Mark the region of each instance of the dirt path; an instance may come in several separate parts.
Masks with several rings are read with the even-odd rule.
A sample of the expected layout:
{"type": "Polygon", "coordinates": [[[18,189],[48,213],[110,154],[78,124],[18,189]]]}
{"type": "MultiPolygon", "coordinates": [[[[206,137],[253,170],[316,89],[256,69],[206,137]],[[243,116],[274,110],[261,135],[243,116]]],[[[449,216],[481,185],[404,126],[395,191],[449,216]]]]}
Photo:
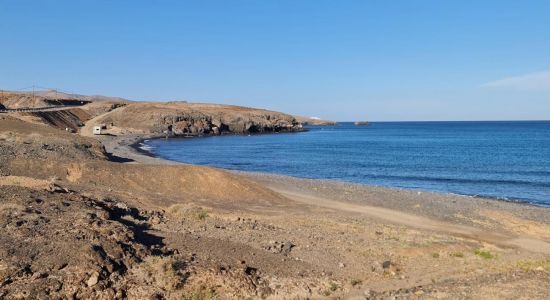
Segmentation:
{"type": "Polygon", "coordinates": [[[385,208],[365,205],[359,205],[336,201],[302,193],[293,192],[277,188],[271,188],[276,192],[296,201],[310,205],[314,205],[337,210],[363,214],[385,221],[414,228],[449,234],[460,237],[489,243],[504,248],[521,248],[528,251],[539,253],[550,254],[550,243],[540,240],[524,237],[520,238],[511,234],[502,232],[488,232],[484,230],[468,226],[448,223],[385,208]]]}
{"type": "MultiPolygon", "coordinates": [[[[106,114],[101,114],[89,119],[91,120],[86,121],[84,126],[80,128],[79,133],[80,135],[88,137],[98,137],[93,134],[93,127],[98,125],[101,123],[97,121],[102,118],[106,114]]],[[[123,107],[119,107],[107,112],[109,113],[122,108],[123,107]]]]}

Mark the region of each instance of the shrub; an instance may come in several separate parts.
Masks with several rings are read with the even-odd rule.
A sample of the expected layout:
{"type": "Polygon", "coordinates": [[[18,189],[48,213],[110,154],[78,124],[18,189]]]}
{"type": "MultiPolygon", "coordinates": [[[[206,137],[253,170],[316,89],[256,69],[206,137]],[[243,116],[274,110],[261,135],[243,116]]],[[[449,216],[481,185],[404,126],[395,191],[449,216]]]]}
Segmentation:
{"type": "Polygon", "coordinates": [[[491,259],[495,258],[495,255],[494,255],[488,251],[485,251],[480,249],[476,249],[474,252],[474,254],[485,259],[491,259]]]}
{"type": "Polygon", "coordinates": [[[452,258],[453,257],[463,258],[464,256],[463,252],[457,251],[459,252],[452,252],[449,254],[452,258]]]}
{"type": "Polygon", "coordinates": [[[358,279],[352,279],[350,282],[352,286],[356,286],[361,284],[362,282],[362,280],[358,279]]]}

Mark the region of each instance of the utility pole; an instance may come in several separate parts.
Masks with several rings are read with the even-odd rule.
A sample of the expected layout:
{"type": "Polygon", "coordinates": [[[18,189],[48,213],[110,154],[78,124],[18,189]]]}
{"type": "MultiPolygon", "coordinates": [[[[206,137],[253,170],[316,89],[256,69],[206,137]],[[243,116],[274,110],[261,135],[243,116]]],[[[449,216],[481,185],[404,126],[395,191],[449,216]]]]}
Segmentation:
{"type": "Polygon", "coordinates": [[[33,103],[34,105],[35,97],[35,87],[33,84],[32,89],[32,97],[33,103]]]}

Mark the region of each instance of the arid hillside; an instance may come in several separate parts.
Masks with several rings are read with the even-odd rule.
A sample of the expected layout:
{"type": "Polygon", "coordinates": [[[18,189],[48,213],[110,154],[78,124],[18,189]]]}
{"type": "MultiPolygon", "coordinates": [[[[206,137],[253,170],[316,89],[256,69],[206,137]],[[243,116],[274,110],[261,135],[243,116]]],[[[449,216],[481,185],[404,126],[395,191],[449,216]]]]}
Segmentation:
{"type": "Polygon", "coordinates": [[[97,140],[83,137],[60,130],[44,124],[35,124],[0,114],[0,174],[6,174],[9,169],[9,162],[17,160],[31,160],[35,159],[47,161],[102,160],[106,160],[107,156],[101,143],[97,140]]]}
{"type": "Polygon", "coordinates": [[[63,129],[67,128],[76,131],[83,127],[80,131],[83,135],[91,135],[94,126],[101,126],[106,134],[140,134],[176,136],[191,135],[247,134],[260,133],[302,131],[302,124],[291,115],[267,110],[227,105],[192,103],[184,101],[160,102],[137,102],[115,97],[97,96],[86,96],[74,94],[66,94],[54,91],[32,92],[3,92],[0,98],[0,104],[9,109],[43,109],[39,111],[27,111],[17,114],[24,119],[51,125],[63,129]]]}
{"type": "Polygon", "coordinates": [[[303,127],[290,115],[266,110],[234,106],[211,104],[181,103],[133,102],[108,112],[90,120],[82,130],[84,135],[91,133],[91,127],[99,125],[104,125],[115,133],[123,132],[128,133],[180,135],[198,135],[232,133],[236,134],[299,131],[303,127]]]}
{"type": "Polygon", "coordinates": [[[0,95],[0,104],[9,109],[38,108],[56,107],[65,106],[78,106],[93,102],[109,102],[126,103],[130,101],[118,97],[96,96],[88,96],[76,94],[70,94],[47,89],[47,91],[23,92],[3,91],[0,95]]]}
{"type": "Polygon", "coordinates": [[[299,116],[295,116],[296,120],[302,124],[305,125],[318,125],[322,126],[331,125],[336,125],[337,123],[336,121],[319,119],[320,118],[307,117],[299,116]]]}
{"type": "Polygon", "coordinates": [[[9,109],[43,108],[63,106],[76,106],[85,104],[90,102],[89,100],[77,98],[67,98],[52,96],[43,96],[37,93],[25,93],[3,92],[0,96],[0,103],[4,106],[9,109]]]}

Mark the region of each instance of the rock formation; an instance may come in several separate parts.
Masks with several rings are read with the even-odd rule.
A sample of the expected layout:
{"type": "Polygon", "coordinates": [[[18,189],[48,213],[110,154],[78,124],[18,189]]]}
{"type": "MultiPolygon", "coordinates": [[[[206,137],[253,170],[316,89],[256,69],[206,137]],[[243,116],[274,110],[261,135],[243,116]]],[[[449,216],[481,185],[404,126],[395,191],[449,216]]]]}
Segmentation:
{"type": "Polygon", "coordinates": [[[117,127],[130,131],[158,135],[165,134],[175,136],[183,136],[187,135],[194,136],[206,135],[267,133],[302,131],[302,125],[293,117],[286,114],[265,110],[224,105],[179,103],[175,104],[159,103],[139,103],[135,102],[116,109],[93,120],[93,124],[112,124],[117,127]]]}

